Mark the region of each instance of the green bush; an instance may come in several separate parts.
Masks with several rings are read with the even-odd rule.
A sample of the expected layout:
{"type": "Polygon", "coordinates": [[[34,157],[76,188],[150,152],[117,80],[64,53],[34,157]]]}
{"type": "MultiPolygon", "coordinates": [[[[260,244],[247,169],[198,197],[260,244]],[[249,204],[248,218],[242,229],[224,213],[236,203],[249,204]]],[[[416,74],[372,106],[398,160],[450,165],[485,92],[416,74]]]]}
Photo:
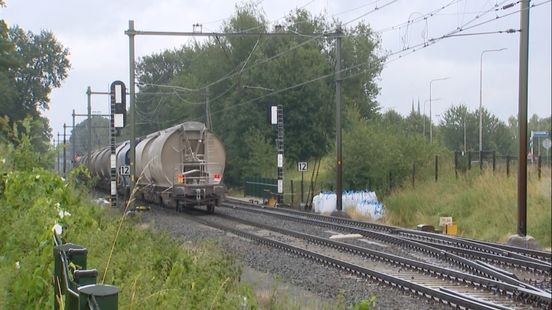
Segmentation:
{"type": "MultiPolygon", "coordinates": [[[[84,246],[89,249],[88,268],[95,268],[99,271],[98,280],[120,287],[119,304],[123,306],[170,309],[187,309],[256,307],[256,303],[250,290],[239,283],[240,271],[231,258],[223,254],[210,243],[196,244],[180,244],[166,235],[155,233],[136,219],[128,218],[121,222],[122,218],[109,214],[97,206],[90,204],[84,190],[79,188],[73,175],[66,181],[52,171],[33,167],[33,157],[29,157],[24,169],[14,170],[13,158],[5,158],[0,164],[0,172],[2,176],[0,202],[0,241],[0,309],[50,308],[53,303],[53,252],[52,227],[56,222],[63,227],[62,238],[66,241],[84,246]]],[[[76,172],[85,175],[85,170],[76,172]]]]}

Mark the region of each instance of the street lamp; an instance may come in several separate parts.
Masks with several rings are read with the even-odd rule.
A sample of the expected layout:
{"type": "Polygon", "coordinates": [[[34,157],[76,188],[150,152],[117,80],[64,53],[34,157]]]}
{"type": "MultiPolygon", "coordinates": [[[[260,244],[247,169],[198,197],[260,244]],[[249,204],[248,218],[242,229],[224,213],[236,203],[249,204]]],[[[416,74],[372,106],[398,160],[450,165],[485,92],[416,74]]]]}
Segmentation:
{"type": "Polygon", "coordinates": [[[492,52],[497,52],[502,51],[507,49],[505,48],[500,48],[502,49],[497,49],[483,50],[480,55],[480,94],[479,115],[479,147],[480,155],[483,150],[482,137],[482,85],[482,64],[483,56],[485,53],[492,52]]]}
{"type": "MultiPolygon", "coordinates": [[[[425,99],[423,103],[423,136],[425,140],[426,134],[426,103],[430,102],[429,101],[429,99],[425,99]]],[[[436,99],[432,99],[432,101],[438,101],[442,99],[440,98],[434,98],[436,99]]]]}
{"type": "Polygon", "coordinates": [[[432,96],[432,83],[436,81],[440,81],[449,79],[449,77],[442,77],[444,78],[440,78],[434,79],[430,81],[429,90],[430,90],[429,95],[429,100],[430,110],[429,112],[430,116],[429,123],[430,129],[429,127],[430,139],[430,144],[432,144],[432,104],[431,106],[432,99],[431,94],[432,96]]]}

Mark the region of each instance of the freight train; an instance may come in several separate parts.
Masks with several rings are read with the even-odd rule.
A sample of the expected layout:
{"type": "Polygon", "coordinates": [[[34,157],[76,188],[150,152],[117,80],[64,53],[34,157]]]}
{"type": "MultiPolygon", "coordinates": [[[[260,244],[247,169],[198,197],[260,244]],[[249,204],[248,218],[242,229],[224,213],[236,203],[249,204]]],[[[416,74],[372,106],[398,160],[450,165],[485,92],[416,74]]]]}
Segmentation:
{"type": "MultiPolygon", "coordinates": [[[[213,213],[215,208],[224,197],[225,188],[222,182],[226,159],[224,146],[219,139],[200,122],[185,122],[178,125],[148,135],[137,140],[136,147],[136,183],[132,194],[135,199],[142,200],[173,208],[179,211],[185,208],[204,205],[209,213],[213,213]]],[[[86,166],[94,177],[99,178],[98,187],[109,189],[111,182],[111,156],[110,147],[104,147],[80,158],[76,163],[86,166]]],[[[115,159],[117,172],[121,167],[130,165],[130,140],[117,145],[115,159]]],[[[118,174],[116,184],[118,193],[129,196],[129,176],[118,174]]]]}

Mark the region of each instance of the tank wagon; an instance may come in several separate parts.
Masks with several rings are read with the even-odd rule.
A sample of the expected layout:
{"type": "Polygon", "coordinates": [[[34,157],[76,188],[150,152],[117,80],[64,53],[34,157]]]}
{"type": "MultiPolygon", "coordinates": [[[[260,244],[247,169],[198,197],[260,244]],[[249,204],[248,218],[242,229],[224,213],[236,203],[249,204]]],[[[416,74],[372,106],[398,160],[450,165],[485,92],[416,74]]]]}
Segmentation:
{"type": "MultiPolygon", "coordinates": [[[[136,145],[136,188],[133,194],[135,198],[182,210],[184,208],[196,206],[206,206],[207,210],[212,213],[223,197],[225,189],[222,181],[225,165],[225,151],[222,142],[200,122],[184,122],[184,123],[150,134],[140,139],[136,145]]],[[[110,182],[110,148],[106,147],[95,151],[90,154],[90,158],[83,156],[79,162],[87,167],[93,176],[99,177],[99,187],[108,189],[110,182]]],[[[126,141],[117,146],[115,159],[117,170],[124,165],[129,165],[130,142],[126,141]]],[[[129,183],[128,176],[117,176],[117,189],[120,194],[128,193],[129,183]]]]}

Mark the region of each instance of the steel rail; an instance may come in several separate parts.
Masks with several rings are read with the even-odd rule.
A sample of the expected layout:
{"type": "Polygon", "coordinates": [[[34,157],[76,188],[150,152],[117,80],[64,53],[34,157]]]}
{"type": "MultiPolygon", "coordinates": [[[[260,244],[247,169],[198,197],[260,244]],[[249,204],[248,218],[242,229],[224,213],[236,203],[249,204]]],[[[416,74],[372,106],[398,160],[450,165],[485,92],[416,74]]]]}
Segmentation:
{"type": "Polygon", "coordinates": [[[536,263],[532,261],[523,260],[518,258],[513,258],[506,256],[498,256],[494,254],[475,250],[457,247],[453,245],[448,245],[439,243],[429,242],[424,240],[420,240],[410,239],[423,244],[431,246],[451,252],[460,255],[464,257],[468,257],[482,259],[489,262],[506,264],[512,266],[519,266],[530,271],[535,271],[543,273],[550,274],[552,266],[546,264],[540,263],[536,263]]]}
{"type": "MultiPolygon", "coordinates": [[[[549,269],[552,266],[549,261],[533,257],[537,252],[527,249],[519,248],[517,249],[528,250],[524,253],[534,253],[530,257],[517,251],[513,251],[510,249],[493,245],[477,242],[466,239],[426,232],[407,229],[396,229],[394,233],[408,236],[412,238],[420,239],[429,241],[433,243],[440,243],[453,245],[472,250],[488,253],[500,255],[500,256],[514,258],[522,260],[535,262],[535,263],[548,265],[549,269]]],[[[538,252],[542,254],[547,252],[538,252]]]]}
{"type": "Polygon", "coordinates": [[[348,272],[356,276],[377,281],[384,284],[401,289],[438,302],[455,307],[460,307],[468,309],[506,309],[502,307],[491,305],[483,301],[466,296],[462,296],[435,289],[392,276],[340,260],[336,259],[277,241],[262,237],[220,224],[214,223],[195,217],[191,218],[198,223],[232,233],[238,236],[249,239],[264,245],[283,250],[291,254],[309,259],[318,263],[348,272]]]}
{"type": "MultiPolygon", "coordinates": [[[[276,208],[272,211],[284,213],[290,213],[326,221],[364,228],[377,231],[382,231],[399,234],[409,234],[410,236],[428,239],[441,240],[445,242],[451,243],[464,248],[516,258],[523,260],[529,259],[536,263],[551,264],[552,253],[548,252],[509,246],[474,240],[449,236],[409,229],[400,228],[387,225],[363,222],[343,218],[333,217],[290,209],[276,208]]],[[[225,198],[229,202],[258,207],[257,205],[230,198],[225,198]]]]}
{"type": "Polygon", "coordinates": [[[519,253],[545,261],[550,263],[552,260],[552,252],[542,251],[537,250],[518,247],[502,244],[494,243],[486,241],[471,239],[460,237],[458,238],[478,243],[487,245],[492,246],[506,250],[519,253]]]}
{"type": "Polygon", "coordinates": [[[448,280],[467,284],[486,289],[493,292],[497,292],[515,299],[522,299],[528,303],[537,303],[539,307],[544,307],[549,308],[552,304],[551,298],[548,294],[531,290],[527,290],[518,286],[487,278],[433,265],[423,262],[379,251],[369,249],[346,243],[331,240],[291,230],[254,222],[233,216],[220,214],[217,214],[218,217],[224,218],[247,225],[288,235],[320,245],[372,259],[376,259],[391,264],[411,269],[436,276],[448,280]]]}
{"type": "Polygon", "coordinates": [[[458,255],[444,251],[440,249],[407,239],[401,238],[390,234],[368,230],[360,228],[348,226],[338,225],[324,221],[315,220],[302,217],[298,217],[278,212],[273,212],[270,210],[262,210],[258,208],[242,207],[234,205],[229,208],[234,208],[242,210],[264,214],[269,214],[286,219],[304,223],[313,224],[324,227],[357,233],[367,237],[383,241],[392,244],[418,251],[430,256],[447,261],[456,265],[463,270],[467,270],[475,274],[504,282],[531,290],[542,292],[541,289],[506,275],[493,269],[481,265],[458,255]]]}

